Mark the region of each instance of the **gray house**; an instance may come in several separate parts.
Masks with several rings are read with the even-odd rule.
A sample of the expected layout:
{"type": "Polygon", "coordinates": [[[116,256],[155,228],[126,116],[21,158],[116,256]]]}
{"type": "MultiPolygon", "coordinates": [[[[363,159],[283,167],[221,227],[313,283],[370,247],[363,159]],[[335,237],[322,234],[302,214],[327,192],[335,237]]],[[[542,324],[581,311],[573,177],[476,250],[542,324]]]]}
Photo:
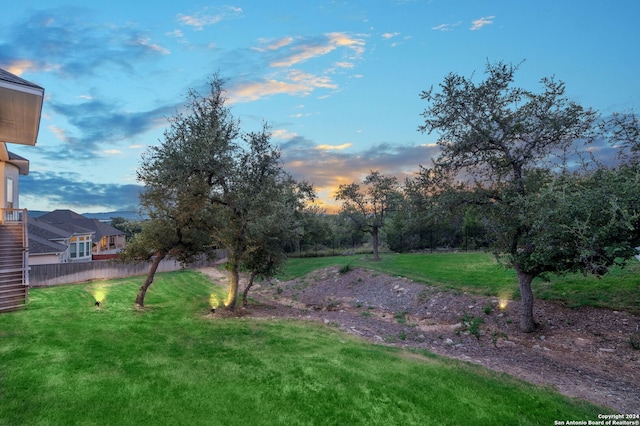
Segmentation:
{"type": "MultiPolygon", "coordinates": [[[[33,233],[54,242],[63,243],[68,246],[68,256],[61,256],[61,262],[76,261],[105,260],[115,258],[125,245],[125,233],[111,226],[96,219],[91,219],[69,210],[56,210],[38,217],[36,221],[29,218],[30,234],[32,230],[33,221],[33,233]],[[44,236],[45,230],[43,226],[38,227],[44,221],[50,228],[56,228],[68,238],[63,242],[44,236]]],[[[36,261],[36,256],[29,255],[31,260],[36,261]]],[[[46,263],[60,263],[58,262],[50,262],[46,263]]],[[[49,255],[48,259],[53,260],[49,255]]]]}
{"type": "Polygon", "coordinates": [[[34,265],[58,263],[64,263],[72,261],[92,261],[92,256],[91,250],[93,237],[95,232],[88,229],[73,225],[65,225],[58,227],[38,218],[29,217],[28,221],[29,243],[29,264],[34,265]]]}

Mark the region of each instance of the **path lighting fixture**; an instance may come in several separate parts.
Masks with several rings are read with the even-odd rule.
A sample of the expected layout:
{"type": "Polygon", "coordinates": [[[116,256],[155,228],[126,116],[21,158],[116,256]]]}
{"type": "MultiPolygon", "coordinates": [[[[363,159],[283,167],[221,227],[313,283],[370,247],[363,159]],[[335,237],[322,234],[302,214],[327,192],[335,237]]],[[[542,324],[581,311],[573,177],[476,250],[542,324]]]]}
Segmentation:
{"type": "Polygon", "coordinates": [[[106,297],[106,289],[100,286],[92,291],[93,296],[95,300],[95,301],[94,305],[99,309],[101,304],[103,303],[106,297]]]}
{"type": "Polygon", "coordinates": [[[499,301],[499,308],[502,312],[503,311],[507,308],[508,302],[508,300],[506,299],[501,298],[499,301]]]}
{"type": "Polygon", "coordinates": [[[210,297],[209,303],[211,307],[210,312],[210,313],[214,314],[220,303],[218,298],[215,294],[211,294],[210,297]]]}

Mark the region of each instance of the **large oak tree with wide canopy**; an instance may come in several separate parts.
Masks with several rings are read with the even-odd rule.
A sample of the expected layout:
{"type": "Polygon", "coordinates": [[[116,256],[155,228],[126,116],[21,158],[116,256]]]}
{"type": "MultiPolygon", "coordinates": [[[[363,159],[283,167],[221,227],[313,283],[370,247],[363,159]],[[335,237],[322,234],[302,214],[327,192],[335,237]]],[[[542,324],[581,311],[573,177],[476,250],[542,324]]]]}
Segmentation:
{"type": "Polygon", "coordinates": [[[523,307],[520,325],[521,331],[532,332],[537,328],[533,313],[532,280],[547,273],[563,273],[580,271],[602,275],[612,265],[621,264],[635,253],[638,242],[638,173],[627,168],[623,179],[619,170],[601,166],[586,168],[579,168],[581,156],[576,147],[607,135],[598,132],[598,114],[571,101],[565,95],[565,84],[553,78],[542,78],[540,93],[513,86],[517,66],[500,62],[486,65],[486,78],[479,82],[454,73],[447,75],[437,91],[433,88],[421,93],[421,98],[429,104],[422,114],[425,123],[418,128],[424,133],[438,132],[440,153],[434,161],[433,169],[422,169],[423,174],[438,169],[465,182],[466,201],[479,207],[493,238],[493,248],[498,257],[516,270],[523,307]]]}

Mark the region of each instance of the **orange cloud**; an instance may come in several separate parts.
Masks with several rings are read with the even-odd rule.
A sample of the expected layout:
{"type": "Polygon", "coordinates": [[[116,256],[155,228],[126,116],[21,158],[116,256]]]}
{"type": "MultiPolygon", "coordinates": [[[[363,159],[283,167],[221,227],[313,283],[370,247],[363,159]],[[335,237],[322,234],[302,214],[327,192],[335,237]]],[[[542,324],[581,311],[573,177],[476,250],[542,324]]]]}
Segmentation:
{"type": "Polygon", "coordinates": [[[222,21],[242,15],[243,11],[240,7],[227,6],[218,8],[212,13],[208,13],[211,8],[207,7],[201,11],[191,15],[178,14],[177,17],[178,21],[185,25],[193,27],[197,31],[202,30],[205,26],[217,24],[222,21]]]}
{"type": "Polygon", "coordinates": [[[288,140],[294,138],[298,136],[295,132],[291,132],[285,129],[275,129],[277,130],[272,131],[271,135],[272,137],[277,139],[288,140]]]}
{"type": "Polygon", "coordinates": [[[426,164],[440,150],[435,144],[421,145],[388,145],[382,144],[370,147],[363,151],[353,152],[344,150],[351,144],[335,145],[315,145],[309,141],[299,137],[288,145],[284,143],[283,150],[284,168],[297,179],[303,179],[313,184],[317,192],[319,201],[324,209],[333,211],[339,209],[340,204],[333,199],[340,185],[355,182],[360,183],[372,170],[376,170],[385,175],[391,175],[397,177],[399,182],[404,182],[405,178],[413,176],[419,169],[420,164],[426,164]]]}
{"type": "Polygon", "coordinates": [[[337,87],[329,77],[317,76],[296,70],[292,70],[287,75],[285,81],[280,81],[275,79],[271,79],[255,82],[241,83],[230,90],[230,102],[245,102],[254,101],[266,96],[281,94],[307,96],[317,88],[327,88],[332,89],[337,87]]]}
{"type": "Polygon", "coordinates": [[[291,37],[283,37],[283,38],[273,41],[261,40],[261,42],[268,43],[265,47],[255,47],[252,49],[262,52],[269,50],[277,50],[290,44],[295,40],[291,37]]]}
{"type": "Polygon", "coordinates": [[[240,84],[231,90],[230,102],[245,102],[254,101],[266,96],[281,94],[300,94],[304,95],[309,93],[312,90],[306,85],[298,83],[291,83],[270,79],[262,81],[240,84]]]}
{"type": "Polygon", "coordinates": [[[18,60],[14,60],[12,63],[2,64],[2,67],[12,74],[19,76],[26,72],[31,71],[48,71],[60,68],[56,66],[51,66],[44,68],[33,61],[22,59],[18,60]]]}
{"type": "Polygon", "coordinates": [[[354,144],[350,143],[344,143],[346,144],[338,145],[329,145],[325,144],[317,145],[314,149],[321,150],[343,150],[348,148],[352,146],[354,144]]]}
{"type": "Polygon", "coordinates": [[[483,17],[476,20],[472,21],[472,27],[469,29],[472,31],[478,30],[482,28],[483,26],[493,24],[493,20],[496,16],[489,16],[487,17],[483,17]]]}

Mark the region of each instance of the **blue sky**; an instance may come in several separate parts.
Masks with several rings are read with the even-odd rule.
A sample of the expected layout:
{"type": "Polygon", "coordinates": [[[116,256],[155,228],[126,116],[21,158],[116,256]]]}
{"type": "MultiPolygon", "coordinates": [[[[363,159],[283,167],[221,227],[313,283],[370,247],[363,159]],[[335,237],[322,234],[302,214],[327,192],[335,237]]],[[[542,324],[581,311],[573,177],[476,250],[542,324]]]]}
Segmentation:
{"type": "Polygon", "coordinates": [[[640,107],[639,2],[632,0],[598,1],[594,0],[482,1],[463,0],[261,1],[218,1],[20,0],[0,14],[0,67],[45,88],[45,101],[37,146],[9,146],[10,150],[31,160],[31,172],[20,179],[21,207],[36,210],[67,208],[83,213],[136,208],[140,187],[134,176],[145,148],[158,143],[170,117],[183,103],[189,87],[205,92],[207,79],[217,71],[227,82],[229,104],[245,131],[257,130],[265,120],[273,129],[273,142],[282,147],[285,170],[314,183],[326,207],[330,210],[337,185],[361,180],[371,169],[403,178],[437,154],[433,145],[438,137],[417,132],[425,106],[419,92],[438,85],[449,72],[480,78],[487,62],[522,63],[516,77],[517,85],[536,91],[542,77],[553,76],[565,82],[570,98],[605,115],[640,107]]]}

